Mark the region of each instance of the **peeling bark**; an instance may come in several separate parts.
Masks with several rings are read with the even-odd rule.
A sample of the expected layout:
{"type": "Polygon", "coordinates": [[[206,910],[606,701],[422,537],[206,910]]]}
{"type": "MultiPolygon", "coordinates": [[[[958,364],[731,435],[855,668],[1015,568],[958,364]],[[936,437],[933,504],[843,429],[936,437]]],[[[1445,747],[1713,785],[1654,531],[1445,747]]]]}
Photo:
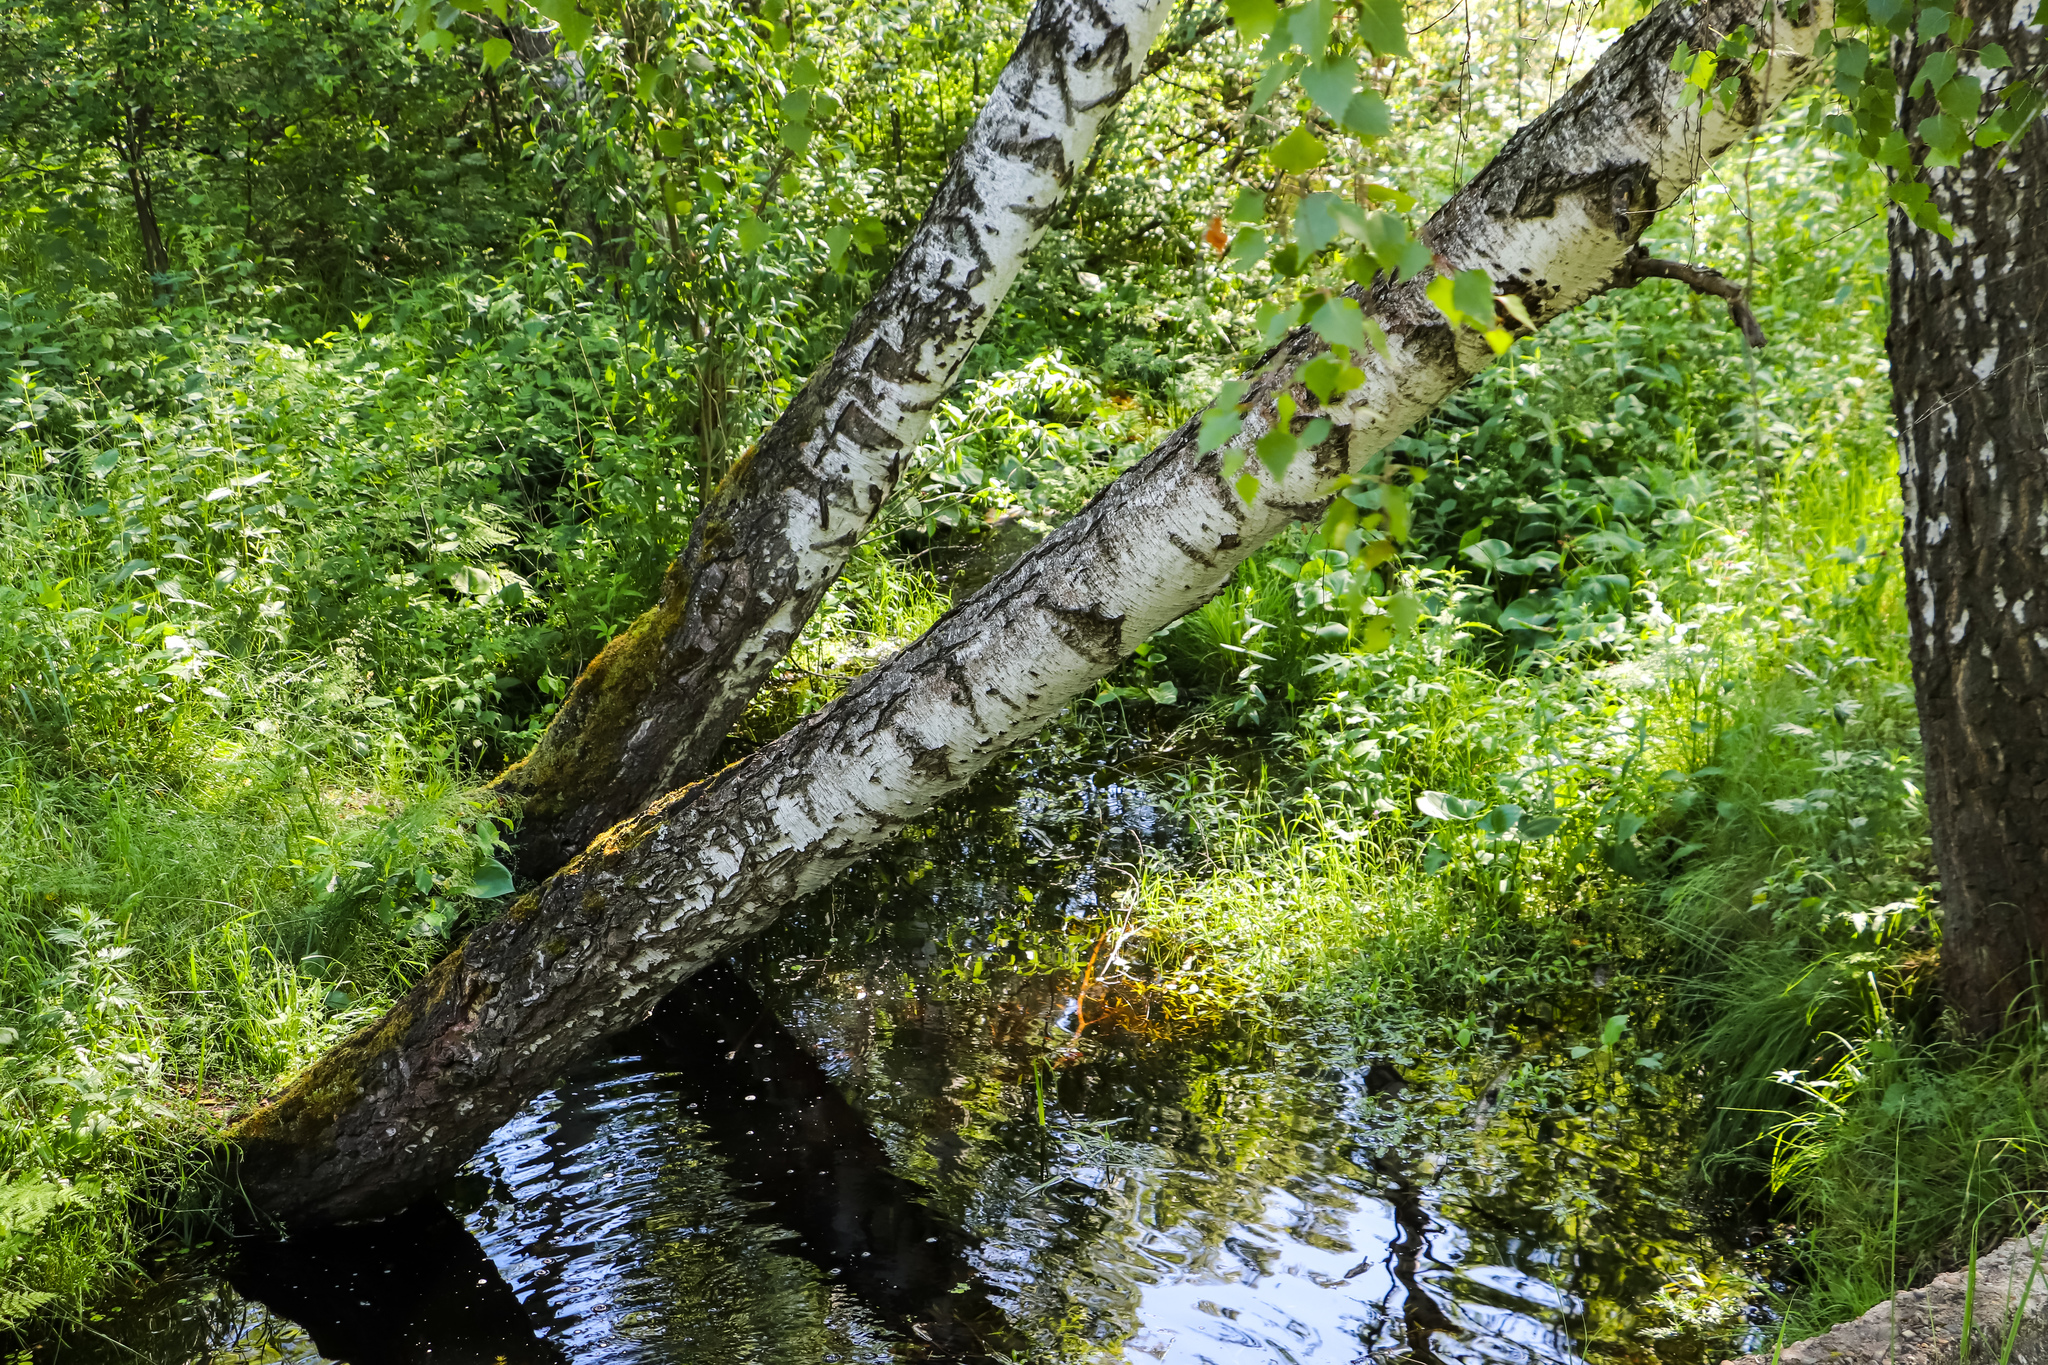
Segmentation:
{"type": "Polygon", "coordinates": [[[535,749],[493,784],[519,804],[518,869],[525,878],[543,878],[654,796],[707,772],[732,725],[787,652],[899,477],[942,397],[1034,248],[1105,117],[1141,75],[1145,56],[1170,14],[1172,0],[1037,0],[1018,44],[915,233],[832,357],[707,497],[687,545],[666,574],[659,603],[609,644],[585,670],[535,749]]]}
{"type": "MultiPolygon", "coordinates": [[[[1998,163],[2000,149],[1969,148],[1956,167],[1928,171],[1933,203],[1957,228],[1953,241],[1918,227],[1894,208],[1890,219],[1892,324],[1888,341],[1905,513],[1903,543],[1911,651],[1935,855],[1941,878],[1943,995],[1973,1029],[1992,1031],[2024,1000],[2040,1006],[2048,955],[2048,363],[2048,126],[2037,118],[1998,163]]],[[[1999,42],[2021,72],[2048,68],[2048,45],[2035,0],[1984,0],[1961,8],[1977,24],[1970,43],[1999,42]]],[[[1905,88],[1943,42],[1902,42],[1895,64],[1905,88]]],[[[1904,109],[1910,125],[1937,111],[1925,95],[1904,109]]],[[[2009,74],[1970,68],[1962,68],[1995,90],[2009,74]]]]}
{"type": "MultiPolygon", "coordinates": [[[[643,1017],[679,982],[772,922],[787,902],[823,884],[1053,716],[1157,630],[1213,596],[1256,549],[1292,522],[1320,515],[1337,476],[1362,465],[1495,358],[1478,333],[1453,334],[1416,279],[1401,285],[1384,276],[1360,297],[1390,336],[1390,356],[1363,355],[1364,384],[1321,409],[1290,378],[1322,345],[1305,331],[1287,338],[1251,375],[1254,407],[1239,444],[1268,430],[1280,392],[1335,424],[1333,436],[1244,503],[1220,475],[1221,451],[1202,454],[1192,422],[904,652],[753,756],[626,819],[447,958],[381,1022],[345,1041],[232,1131],[243,1189],[272,1217],[304,1221],[359,1217],[398,1207],[452,1172],[489,1132],[564,1069],[643,1017]]],[[[1431,220],[1423,235],[1449,270],[1481,267],[1546,323],[1612,284],[1649,220],[1699,178],[1713,157],[1750,132],[1811,65],[1812,41],[1833,10],[1816,0],[1794,22],[1745,0],[1663,5],[1627,33],[1559,104],[1513,137],[1495,160],[1431,220]],[[1685,110],[1669,58],[1679,41],[1704,49],[1747,21],[1774,52],[1730,110],[1685,110]]]]}

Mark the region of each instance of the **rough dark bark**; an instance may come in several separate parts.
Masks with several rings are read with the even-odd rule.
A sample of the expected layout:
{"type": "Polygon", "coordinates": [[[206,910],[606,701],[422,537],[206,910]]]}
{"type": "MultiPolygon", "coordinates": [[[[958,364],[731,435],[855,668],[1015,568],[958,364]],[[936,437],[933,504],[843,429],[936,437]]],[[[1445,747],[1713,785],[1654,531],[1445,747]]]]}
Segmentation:
{"type": "Polygon", "coordinates": [[[494,784],[520,806],[518,871],[531,880],[551,874],[600,833],[659,794],[708,771],[733,724],[794,641],[894,485],[930,417],[1038,239],[1109,110],[1131,89],[1172,0],[1037,0],[1018,45],[914,235],[831,359],[807,383],[778,420],[709,493],[687,545],[666,576],[659,603],[611,642],[585,670],[535,749],[494,784]]]}
{"type": "Polygon", "coordinates": [[[145,104],[130,106],[124,115],[120,131],[113,140],[113,146],[120,160],[125,183],[136,217],[138,240],[147,272],[159,276],[170,269],[170,260],[154,205],[154,182],[144,161],[153,109],[145,104]]]}
{"type": "MultiPolygon", "coordinates": [[[[1888,341],[1905,513],[1903,544],[1912,660],[1943,919],[1942,978],[1946,1000],[1977,1030],[1997,1029],[2020,1003],[2040,1005],[2048,955],[2048,360],[2048,126],[2037,119],[2009,148],[1970,148],[1956,167],[1928,171],[1933,203],[1957,227],[1953,241],[1915,225],[1896,208],[1890,217],[1892,323],[1888,341]]],[[[2048,70],[2048,46],[2032,0],[1965,0],[1960,11],[1977,21],[1969,45],[2000,42],[2023,73],[2048,70]]],[[[1904,88],[1943,41],[1898,44],[1896,65],[1904,88]]],[[[1935,111],[1931,96],[1907,104],[1909,126],[1935,111]]],[[[1994,90],[2012,73],[1973,72],[1994,90]]]]}
{"type": "MultiPolygon", "coordinates": [[[[679,982],[772,922],[786,903],[829,879],[1048,720],[1157,630],[1214,595],[1248,556],[1293,521],[1321,515],[1339,475],[1355,471],[1496,357],[1477,332],[1453,332],[1425,294],[1426,280],[1381,278],[1362,300],[1390,337],[1388,354],[1357,357],[1366,374],[1358,389],[1319,408],[1292,375],[1322,344],[1304,330],[1285,340],[1251,376],[1251,408],[1238,447],[1269,431],[1282,392],[1334,431],[1245,503],[1220,473],[1224,451],[1201,452],[1191,422],[1040,545],[849,692],[752,756],[618,824],[543,886],[471,936],[381,1021],[345,1041],[232,1131],[243,1189],[273,1217],[310,1221],[363,1216],[399,1206],[453,1171],[487,1134],[555,1075],[646,1015],[679,982]]],[[[1741,0],[1662,5],[1621,39],[1558,105],[1510,140],[1497,159],[1432,219],[1423,236],[1447,269],[1482,268],[1543,324],[1609,287],[1650,220],[1700,177],[1713,158],[1754,129],[1810,66],[1812,42],[1833,11],[1819,0],[1802,8],[1800,25],[1741,0]],[[1773,56],[1745,81],[1733,108],[1685,109],[1669,57],[1680,41],[1702,49],[1744,22],[1757,26],[1773,56]]]]}

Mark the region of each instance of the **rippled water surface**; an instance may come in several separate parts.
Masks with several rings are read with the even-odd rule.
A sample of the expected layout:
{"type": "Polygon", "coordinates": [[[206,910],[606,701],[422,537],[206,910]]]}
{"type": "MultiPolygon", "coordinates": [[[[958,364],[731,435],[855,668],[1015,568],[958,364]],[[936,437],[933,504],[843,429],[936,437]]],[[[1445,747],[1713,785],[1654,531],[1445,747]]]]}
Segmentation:
{"type": "Polygon", "coordinates": [[[1555,1020],[1524,1020],[1482,1055],[1363,1054],[1350,1037],[1201,1016],[1121,979],[1115,893],[1144,849],[1175,857],[1185,832],[1109,769],[1080,764],[982,784],[903,842],[803,905],[739,959],[699,977],[603,1059],[564,1079],[499,1131],[440,1205],[380,1224],[194,1255],[159,1288],[105,1315],[90,1334],[36,1348],[37,1361],[786,1362],[1033,1359],[1216,1362],[1719,1360],[1738,1339],[1739,1265],[1685,1201],[1683,1109],[1668,1078],[1588,1073],[1544,1109],[1503,1102],[1504,1083],[1569,1042],[1555,1020]]]}

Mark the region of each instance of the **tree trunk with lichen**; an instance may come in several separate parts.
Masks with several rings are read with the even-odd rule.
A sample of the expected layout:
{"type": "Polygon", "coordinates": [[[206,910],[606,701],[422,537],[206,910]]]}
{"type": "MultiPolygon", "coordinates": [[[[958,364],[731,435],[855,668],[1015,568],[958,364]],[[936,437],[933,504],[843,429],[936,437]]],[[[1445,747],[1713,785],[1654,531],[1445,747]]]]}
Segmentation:
{"type": "Polygon", "coordinates": [[[707,772],[730,728],[788,650],[892,489],[941,398],[1015,279],[1111,108],[1134,84],[1173,0],[1037,0],[1018,44],[917,230],[832,357],[797,394],[781,417],[709,492],[687,545],[666,574],[658,603],[607,645],[580,677],[535,749],[493,784],[520,807],[516,860],[522,876],[536,880],[557,870],[594,837],[659,794],[707,772]]]}
{"type": "MultiPolygon", "coordinates": [[[[1958,229],[1952,240],[1916,225],[1895,206],[1890,221],[1892,322],[1888,343],[1905,512],[1903,544],[1912,661],[1943,918],[1941,973],[1945,998],[1975,1030],[2002,1027],[2017,1005],[2048,1000],[2048,757],[2048,593],[2043,592],[2048,543],[2048,361],[2048,127],[2038,117],[2007,149],[1968,147],[1955,167],[1927,170],[1932,204],[1958,229]]],[[[1995,90],[2014,70],[2039,72],[2048,61],[2048,39],[2030,1],[1992,0],[1960,8],[1976,25],[1969,44],[2001,43],[2014,65],[1995,73],[1964,58],[1962,71],[1995,90]]],[[[1899,39],[1896,67],[1907,88],[1930,58],[1950,43],[1899,39]]],[[[1910,124],[1939,111],[1932,93],[1906,102],[1910,124]]]]}
{"type": "MultiPolygon", "coordinates": [[[[528,1097],[648,1013],[672,987],[772,922],[787,902],[823,884],[1050,719],[1153,633],[1217,593],[1242,561],[1289,524],[1321,515],[1338,476],[1356,470],[1495,358],[1477,332],[1453,330],[1424,294],[1425,281],[1382,278],[1358,298],[1391,338],[1388,355],[1357,357],[1365,376],[1358,388],[1319,407],[1292,376],[1322,345],[1305,330],[1289,337],[1250,374],[1250,416],[1232,445],[1247,446],[1271,427],[1277,397],[1290,393],[1304,422],[1328,417],[1333,434],[1244,502],[1220,473],[1224,450],[1201,452],[1192,422],[903,653],[756,754],[624,821],[447,958],[382,1020],[336,1048],[233,1130],[240,1188],[273,1217],[305,1221],[359,1217],[398,1207],[445,1178],[528,1097]]],[[[1516,293],[1539,326],[1614,284],[1649,222],[1697,180],[1714,157],[1754,129],[1811,65],[1812,41],[1833,10],[1817,0],[1794,21],[1744,0],[1663,5],[1627,33],[1559,104],[1524,130],[1424,228],[1424,239],[1448,270],[1485,269],[1500,293],[1516,293]],[[1687,109],[1669,58],[1680,42],[1706,49],[1746,22],[1773,53],[1729,108],[1687,109]]]]}

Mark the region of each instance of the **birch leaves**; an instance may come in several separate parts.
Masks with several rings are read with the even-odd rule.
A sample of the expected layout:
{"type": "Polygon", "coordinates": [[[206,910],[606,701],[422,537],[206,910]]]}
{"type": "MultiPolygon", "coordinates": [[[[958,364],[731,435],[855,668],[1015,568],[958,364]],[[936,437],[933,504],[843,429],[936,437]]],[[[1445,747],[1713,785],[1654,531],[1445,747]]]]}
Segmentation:
{"type": "Polygon", "coordinates": [[[1888,194],[1918,226],[1952,238],[1955,230],[1932,203],[1924,172],[1932,168],[1957,166],[1967,147],[1991,148],[2010,144],[2048,105],[2039,72],[2019,73],[1996,36],[1976,34],[1976,21],[1962,13],[1954,0],[1840,0],[1837,32],[1823,35],[1815,53],[1828,63],[1833,110],[1825,94],[1810,107],[1810,119],[1846,146],[1853,162],[1874,162],[1895,172],[1888,194]],[[1892,57],[1926,45],[1937,49],[1921,57],[1903,99],[1892,57]]]}

